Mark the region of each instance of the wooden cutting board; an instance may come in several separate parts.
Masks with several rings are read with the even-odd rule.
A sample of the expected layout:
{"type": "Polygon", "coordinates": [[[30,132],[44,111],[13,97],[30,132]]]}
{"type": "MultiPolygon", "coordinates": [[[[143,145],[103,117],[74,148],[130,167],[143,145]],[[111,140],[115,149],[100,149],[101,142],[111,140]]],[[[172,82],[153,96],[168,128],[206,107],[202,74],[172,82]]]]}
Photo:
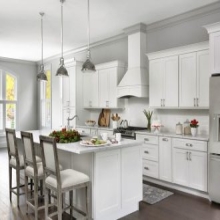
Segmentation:
{"type": "Polygon", "coordinates": [[[102,109],[101,113],[99,114],[98,125],[104,127],[109,127],[110,123],[110,113],[111,113],[110,109],[102,109]]]}

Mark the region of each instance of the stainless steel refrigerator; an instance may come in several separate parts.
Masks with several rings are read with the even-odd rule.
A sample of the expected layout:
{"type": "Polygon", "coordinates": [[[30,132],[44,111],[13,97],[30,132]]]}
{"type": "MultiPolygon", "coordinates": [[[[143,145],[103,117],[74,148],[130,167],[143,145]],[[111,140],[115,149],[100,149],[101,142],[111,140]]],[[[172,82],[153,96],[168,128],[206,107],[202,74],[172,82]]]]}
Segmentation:
{"type": "Polygon", "coordinates": [[[210,79],[210,103],[209,116],[210,114],[209,121],[210,119],[209,128],[210,129],[209,136],[209,159],[209,175],[208,190],[210,199],[215,202],[220,203],[220,74],[216,74],[211,76],[210,79]]]}

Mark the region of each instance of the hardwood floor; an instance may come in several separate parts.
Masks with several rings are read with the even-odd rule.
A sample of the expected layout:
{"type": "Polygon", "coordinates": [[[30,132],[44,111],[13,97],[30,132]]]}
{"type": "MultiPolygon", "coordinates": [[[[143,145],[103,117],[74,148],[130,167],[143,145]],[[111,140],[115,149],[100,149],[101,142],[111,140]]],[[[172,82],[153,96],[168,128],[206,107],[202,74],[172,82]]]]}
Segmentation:
{"type": "MultiPolygon", "coordinates": [[[[150,205],[140,201],[139,211],[133,213],[127,216],[120,219],[121,220],[220,220],[220,204],[211,203],[206,199],[194,196],[174,190],[170,189],[175,194],[166,199],[153,205],[150,205]]],[[[17,196],[13,195],[11,204],[9,200],[8,185],[8,157],[6,149],[0,149],[0,220],[34,220],[34,216],[33,212],[30,208],[28,216],[26,213],[25,196],[21,196],[20,209],[16,205],[16,197],[17,196]]],[[[39,213],[39,219],[44,220],[44,212],[42,209],[39,213]]],[[[64,220],[69,219],[69,215],[64,213],[63,218],[64,220]]]]}

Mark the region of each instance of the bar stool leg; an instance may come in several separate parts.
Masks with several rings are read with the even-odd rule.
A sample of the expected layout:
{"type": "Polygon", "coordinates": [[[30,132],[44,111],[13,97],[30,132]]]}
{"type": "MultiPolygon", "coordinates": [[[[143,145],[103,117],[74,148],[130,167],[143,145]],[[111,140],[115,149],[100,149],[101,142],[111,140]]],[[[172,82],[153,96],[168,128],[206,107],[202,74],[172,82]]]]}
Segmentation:
{"type": "Polygon", "coordinates": [[[12,198],[12,190],[11,192],[12,188],[12,167],[9,167],[9,190],[10,202],[12,198]]]}
{"type": "Polygon", "coordinates": [[[49,189],[46,189],[45,185],[44,187],[45,201],[45,219],[49,218],[48,217],[48,202],[49,198],[48,200],[49,196],[49,189]]]}
{"type": "Polygon", "coordinates": [[[34,197],[35,209],[34,207],[35,211],[35,220],[38,220],[38,178],[34,178],[34,197]]]}
{"type": "Polygon", "coordinates": [[[90,193],[89,189],[89,185],[87,182],[86,189],[86,215],[88,216],[86,216],[88,220],[90,220],[89,204],[89,193],[90,193]]]}
{"type": "Polygon", "coordinates": [[[16,171],[16,175],[17,185],[17,206],[19,207],[20,192],[20,171],[17,167],[16,171]]]}
{"type": "Polygon", "coordinates": [[[69,194],[69,203],[71,208],[70,209],[70,214],[72,220],[73,208],[72,210],[73,204],[73,191],[70,191],[69,194]]]}
{"type": "Polygon", "coordinates": [[[62,194],[58,188],[57,197],[57,204],[58,208],[57,206],[58,214],[58,220],[62,220],[62,201],[63,203],[62,198],[62,194]]]}
{"type": "MultiPolygon", "coordinates": [[[[29,198],[28,193],[28,176],[25,176],[25,191],[26,197],[26,201],[28,201],[28,196],[29,198]]],[[[28,214],[28,205],[26,202],[26,214],[28,214]]]]}

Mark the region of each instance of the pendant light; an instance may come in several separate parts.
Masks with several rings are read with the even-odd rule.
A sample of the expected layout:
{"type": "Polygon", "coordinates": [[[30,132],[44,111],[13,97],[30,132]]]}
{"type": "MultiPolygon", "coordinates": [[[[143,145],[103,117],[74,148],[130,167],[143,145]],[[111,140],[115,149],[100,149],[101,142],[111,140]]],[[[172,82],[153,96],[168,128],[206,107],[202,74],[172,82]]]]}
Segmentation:
{"type": "Polygon", "coordinates": [[[47,77],[44,71],[43,56],[43,20],[44,12],[41,12],[39,13],[41,17],[41,47],[42,45],[41,52],[41,60],[40,71],[37,76],[37,79],[40,81],[47,81],[47,77]]]}
{"type": "Polygon", "coordinates": [[[64,65],[63,50],[63,4],[65,0],[60,0],[61,4],[61,55],[60,62],[60,66],[57,71],[56,76],[62,76],[64,77],[69,76],[68,73],[68,72],[64,65]]]}
{"type": "Polygon", "coordinates": [[[89,0],[88,1],[88,25],[87,29],[88,39],[87,54],[87,58],[82,67],[82,71],[85,72],[96,71],[95,66],[91,61],[90,45],[90,7],[89,0]]]}

